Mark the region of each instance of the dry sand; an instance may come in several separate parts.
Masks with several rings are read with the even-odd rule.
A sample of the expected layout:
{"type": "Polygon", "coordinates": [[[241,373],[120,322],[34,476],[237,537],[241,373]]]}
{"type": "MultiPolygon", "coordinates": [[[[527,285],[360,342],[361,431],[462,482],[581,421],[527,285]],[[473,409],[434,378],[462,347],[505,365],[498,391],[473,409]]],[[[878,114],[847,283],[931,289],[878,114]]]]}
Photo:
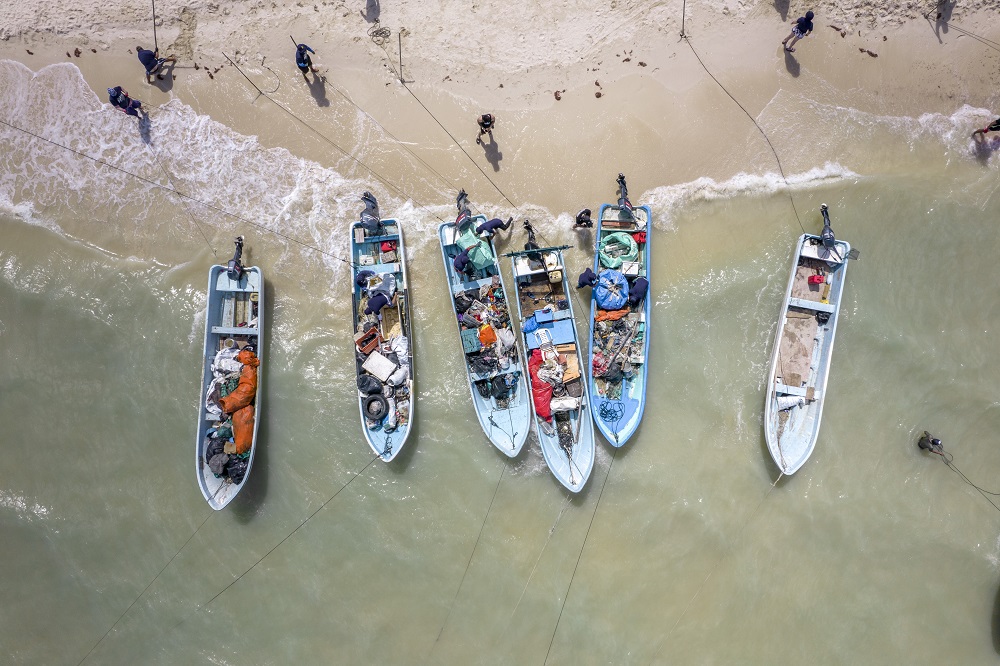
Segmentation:
{"type": "MultiPolygon", "coordinates": [[[[960,3],[910,2],[888,9],[878,2],[687,2],[684,27],[690,41],[680,40],[682,2],[567,0],[547,3],[481,2],[476,4],[431,2],[269,2],[157,4],[157,36],[162,54],[173,53],[180,59],[171,79],[147,87],[133,46],[152,46],[152,12],[149,3],[82,1],[66,7],[30,0],[8,8],[0,34],[0,57],[16,59],[34,69],[67,59],[78,66],[101,100],[106,87],[123,84],[135,97],[158,106],[175,97],[230,127],[352,176],[371,176],[332,144],[356,156],[406,196],[440,203],[441,193],[465,186],[485,212],[510,210],[503,195],[529,215],[533,205],[568,214],[602,193],[612,196],[616,172],[627,172],[634,196],[659,185],[708,177],[722,180],[742,171],[773,170],[773,156],[751,121],[720,86],[720,82],[755,119],[783,91],[816,93],[845,106],[885,114],[951,113],[963,103],[987,107],[998,102],[992,81],[1000,63],[1000,48],[977,37],[1000,41],[995,19],[1000,0],[960,3]],[[290,35],[315,47],[324,82],[307,86],[293,65],[290,35]],[[793,19],[812,8],[816,30],[789,56],[779,47],[793,19]],[[486,110],[497,114],[496,144],[483,149],[475,144],[475,117],[486,110]],[[259,96],[224,55],[238,62],[252,81],[330,141],[259,96]],[[356,132],[358,107],[377,119],[362,136],[356,132]],[[391,29],[387,42],[378,46],[366,33],[377,26],[391,29]],[[400,43],[404,73],[412,95],[399,82],[400,43]],[[389,133],[438,172],[416,162],[389,133]]],[[[807,169],[822,161],[811,154],[797,163],[793,155],[784,170],[807,169]]],[[[775,145],[808,142],[808,137],[770,136],[775,145]]]]}

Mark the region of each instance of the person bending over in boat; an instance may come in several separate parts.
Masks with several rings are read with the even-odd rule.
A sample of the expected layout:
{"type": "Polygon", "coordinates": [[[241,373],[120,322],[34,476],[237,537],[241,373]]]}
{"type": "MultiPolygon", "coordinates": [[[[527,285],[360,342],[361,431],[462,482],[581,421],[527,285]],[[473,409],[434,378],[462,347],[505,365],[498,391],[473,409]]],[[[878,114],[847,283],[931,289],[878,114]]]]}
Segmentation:
{"type": "Polygon", "coordinates": [[[505,224],[498,218],[492,219],[480,225],[476,229],[476,233],[479,235],[485,235],[486,238],[492,238],[498,230],[508,230],[512,223],[514,217],[510,216],[505,224]]]}
{"type": "Polygon", "coordinates": [[[577,290],[588,286],[593,287],[597,285],[599,281],[598,277],[589,266],[581,274],[578,279],[577,290]]]}
{"type": "Polygon", "coordinates": [[[466,276],[470,279],[474,277],[475,272],[475,268],[469,257],[469,253],[473,246],[466,248],[458,255],[453,259],[453,266],[458,273],[466,276]]]}
{"type": "Polygon", "coordinates": [[[577,213],[573,229],[588,228],[594,227],[591,218],[591,210],[586,208],[577,213]]]}
{"type": "Polygon", "coordinates": [[[382,320],[381,310],[390,303],[390,298],[383,292],[377,292],[369,300],[364,311],[364,315],[377,315],[378,319],[382,320]]]}
{"type": "Polygon", "coordinates": [[[629,291],[629,304],[634,307],[640,304],[646,296],[649,284],[646,278],[640,276],[636,277],[629,291]]]}

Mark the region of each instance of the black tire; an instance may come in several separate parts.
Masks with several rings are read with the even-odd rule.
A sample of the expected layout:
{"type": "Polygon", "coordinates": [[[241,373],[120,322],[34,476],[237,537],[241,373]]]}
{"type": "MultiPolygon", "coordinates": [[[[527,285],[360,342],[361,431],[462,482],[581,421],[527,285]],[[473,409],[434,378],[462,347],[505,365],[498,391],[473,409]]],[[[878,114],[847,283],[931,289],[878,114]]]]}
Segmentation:
{"type": "Polygon", "coordinates": [[[380,394],[374,394],[367,397],[364,402],[364,411],[365,417],[373,420],[378,421],[385,417],[388,412],[388,401],[380,394]]]}

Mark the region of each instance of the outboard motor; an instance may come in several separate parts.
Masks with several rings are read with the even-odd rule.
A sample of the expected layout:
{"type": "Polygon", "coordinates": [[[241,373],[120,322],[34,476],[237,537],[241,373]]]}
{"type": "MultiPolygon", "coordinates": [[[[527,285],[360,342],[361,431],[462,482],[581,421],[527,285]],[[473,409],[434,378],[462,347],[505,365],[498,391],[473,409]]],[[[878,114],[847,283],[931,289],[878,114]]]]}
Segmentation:
{"type": "Polygon", "coordinates": [[[629,200],[628,195],[626,181],[623,173],[619,173],[617,180],[617,183],[620,189],[620,196],[618,200],[618,206],[619,210],[626,211],[629,218],[631,218],[633,213],[633,206],[629,200]]]}
{"type": "Polygon", "coordinates": [[[456,199],[456,204],[458,211],[458,215],[455,222],[456,229],[461,229],[462,225],[470,220],[472,216],[468,204],[468,194],[462,189],[456,199]]]}
{"type": "Polygon", "coordinates": [[[528,236],[528,240],[523,248],[527,251],[540,249],[535,237],[534,230],[528,219],[525,219],[523,226],[526,231],[528,236]]]}
{"type": "Polygon", "coordinates": [[[821,238],[823,246],[828,249],[832,249],[835,247],[836,239],[832,229],[828,212],[828,208],[826,204],[821,204],[821,211],[824,221],[824,226],[821,234],[821,238]]]}
{"type": "Polygon", "coordinates": [[[238,236],[235,240],[235,252],[233,258],[229,260],[227,268],[227,275],[232,280],[238,282],[245,276],[245,269],[241,263],[241,259],[244,242],[244,236],[238,236]]]}
{"type": "Polygon", "coordinates": [[[365,191],[360,199],[365,205],[365,209],[361,212],[360,217],[361,224],[369,235],[380,235],[382,227],[379,208],[376,198],[369,192],[365,191]]]}

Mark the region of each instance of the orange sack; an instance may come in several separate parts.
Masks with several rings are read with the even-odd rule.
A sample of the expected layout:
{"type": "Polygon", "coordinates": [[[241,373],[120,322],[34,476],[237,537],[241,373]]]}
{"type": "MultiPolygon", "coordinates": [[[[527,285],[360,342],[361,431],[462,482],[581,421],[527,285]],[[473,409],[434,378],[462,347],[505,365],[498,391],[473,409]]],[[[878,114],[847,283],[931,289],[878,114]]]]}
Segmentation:
{"type": "Polygon", "coordinates": [[[251,404],[255,396],[257,387],[257,369],[260,361],[252,351],[244,349],[235,358],[243,364],[238,385],[233,392],[219,400],[220,407],[224,413],[231,414],[251,404]]]}
{"type": "Polygon", "coordinates": [[[254,427],[255,409],[253,405],[247,405],[234,413],[232,418],[234,441],[236,448],[236,454],[242,454],[247,453],[251,448],[253,439],[254,427]]]}

